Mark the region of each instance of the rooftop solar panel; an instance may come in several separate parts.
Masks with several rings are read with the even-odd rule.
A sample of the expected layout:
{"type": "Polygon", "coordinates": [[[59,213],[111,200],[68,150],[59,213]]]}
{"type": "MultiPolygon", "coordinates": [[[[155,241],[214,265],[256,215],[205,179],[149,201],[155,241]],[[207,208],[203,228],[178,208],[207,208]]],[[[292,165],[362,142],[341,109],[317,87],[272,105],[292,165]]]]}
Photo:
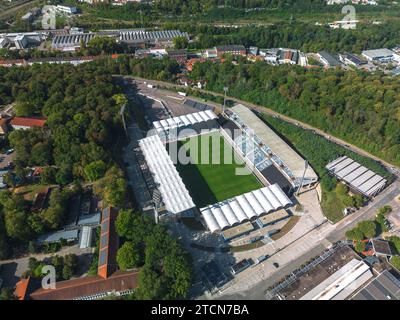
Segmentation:
{"type": "Polygon", "coordinates": [[[99,258],[98,265],[99,267],[106,264],[107,260],[107,250],[103,250],[102,251],[101,250],[99,254],[99,258]]]}

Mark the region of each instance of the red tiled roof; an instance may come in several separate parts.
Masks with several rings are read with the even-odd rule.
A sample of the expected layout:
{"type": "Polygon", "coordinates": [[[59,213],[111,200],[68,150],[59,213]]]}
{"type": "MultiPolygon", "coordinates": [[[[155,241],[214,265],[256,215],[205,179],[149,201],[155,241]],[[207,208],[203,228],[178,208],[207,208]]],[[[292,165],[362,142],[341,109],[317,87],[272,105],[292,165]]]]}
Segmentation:
{"type": "Polygon", "coordinates": [[[118,266],[116,260],[117,251],[119,247],[119,238],[116,232],[115,227],[115,221],[119,213],[117,209],[112,207],[109,207],[103,210],[102,215],[100,238],[99,256],[98,267],[98,275],[104,278],[108,277],[118,269],[118,266]]]}
{"type": "Polygon", "coordinates": [[[35,127],[42,127],[45,125],[46,119],[47,118],[37,118],[19,117],[14,117],[10,122],[12,126],[16,126],[35,127]]]}
{"type": "Polygon", "coordinates": [[[105,279],[99,276],[100,275],[91,276],[58,282],[56,285],[56,289],[45,289],[41,288],[30,294],[30,298],[34,300],[71,300],[75,298],[83,297],[113,291],[119,292],[131,289],[135,289],[137,286],[138,271],[136,269],[135,271],[119,272],[114,273],[111,277],[105,279]]]}
{"type": "Polygon", "coordinates": [[[28,279],[22,279],[17,283],[14,291],[14,295],[19,299],[17,300],[25,300],[30,281],[30,277],[26,278],[28,279]]]}

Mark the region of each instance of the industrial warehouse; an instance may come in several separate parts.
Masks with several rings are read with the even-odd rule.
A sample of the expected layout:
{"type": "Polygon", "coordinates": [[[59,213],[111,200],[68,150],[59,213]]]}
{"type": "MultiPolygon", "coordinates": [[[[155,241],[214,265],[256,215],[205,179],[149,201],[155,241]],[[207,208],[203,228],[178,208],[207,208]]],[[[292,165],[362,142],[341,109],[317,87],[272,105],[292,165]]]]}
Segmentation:
{"type": "Polygon", "coordinates": [[[65,51],[78,50],[83,42],[86,46],[90,40],[97,36],[106,36],[114,38],[119,42],[134,46],[153,45],[159,44],[160,45],[171,46],[174,38],[181,37],[189,38],[189,36],[186,32],[182,32],[178,30],[150,31],[147,31],[140,29],[136,30],[115,30],[96,32],[71,34],[67,35],[58,35],[53,38],[51,47],[54,49],[65,51]]]}
{"type": "Polygon", "coordinates": [[[363,166],[357,162],[346,156],[343,156],[329,163],[325,168],[338,179],[345,182],[351,189],[353,191],[361,194],[365,196],[370,198],[375,196],[384,189],[388,181],[381,176],[363,166]]]}

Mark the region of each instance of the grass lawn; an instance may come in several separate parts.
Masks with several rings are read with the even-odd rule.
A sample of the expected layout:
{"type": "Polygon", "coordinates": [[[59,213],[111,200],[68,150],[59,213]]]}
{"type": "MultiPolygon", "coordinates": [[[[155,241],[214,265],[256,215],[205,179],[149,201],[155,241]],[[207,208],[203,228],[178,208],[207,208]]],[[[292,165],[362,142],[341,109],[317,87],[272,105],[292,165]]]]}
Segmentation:
{"type": "Polygon", "coordinates": [[[215,132],[214,133],[193,137],[185,141],[182,145],[188,152],[190,149],[190,157],[194,160],[198,159],[195,164],[178,164],[177,168],[194,201],[198,207],[202,207],[231,198],[235,196],[263,187],[253,174],[243,175],[236,175],[236,168],[242,168],[245,166],[238,161],[231,161],[234,163],[224,163],[224,157],[229,153],[235,157],[233,151],[230,146],[219,133],[215,132]],[[211,135],[220,142],[216,152],[211,152],[212,148],[212,142],[211,135]],[[201,158],[208,153],[209,164],[200,162],[201,158]],[[205,148],[200,148],[202,142],[207,141],[204,139],[209,139],[209,143],[205,143],[205,148]]]}
{"type": "Polygon", "coordinates": [[[331,222],[335,223],[339,221],[344,217],[343,215],[343,211],[346,206],[344,205],[342,201],[338,196],[335,191],[331,191],[329,192],[324,192],[322,196],[321,206],[323,211],[325,215],[331,222]]]}

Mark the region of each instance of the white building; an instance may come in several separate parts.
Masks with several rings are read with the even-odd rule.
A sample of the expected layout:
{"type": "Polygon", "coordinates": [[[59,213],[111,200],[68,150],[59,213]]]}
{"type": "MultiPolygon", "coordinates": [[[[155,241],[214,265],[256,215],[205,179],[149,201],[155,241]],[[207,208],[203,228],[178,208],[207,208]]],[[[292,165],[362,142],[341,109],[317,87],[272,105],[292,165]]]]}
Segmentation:
{"type": "Polygon", "coordinates": [[[56,8],[57,11],[63,13],[72,14],[76,14],[77,12],[77,8],[73,6],[63,5],[57,5],[56,8]]]}
{"type": "Polygon", "coordinates": [[[374,62],[387,63],[396,60],[399,62],[400,58],[400,57],[391,50],[390,50],[386,48],[381,48],[383,49],[366,50],[362,52],[363,56],[370,61],[374,62]]]}

